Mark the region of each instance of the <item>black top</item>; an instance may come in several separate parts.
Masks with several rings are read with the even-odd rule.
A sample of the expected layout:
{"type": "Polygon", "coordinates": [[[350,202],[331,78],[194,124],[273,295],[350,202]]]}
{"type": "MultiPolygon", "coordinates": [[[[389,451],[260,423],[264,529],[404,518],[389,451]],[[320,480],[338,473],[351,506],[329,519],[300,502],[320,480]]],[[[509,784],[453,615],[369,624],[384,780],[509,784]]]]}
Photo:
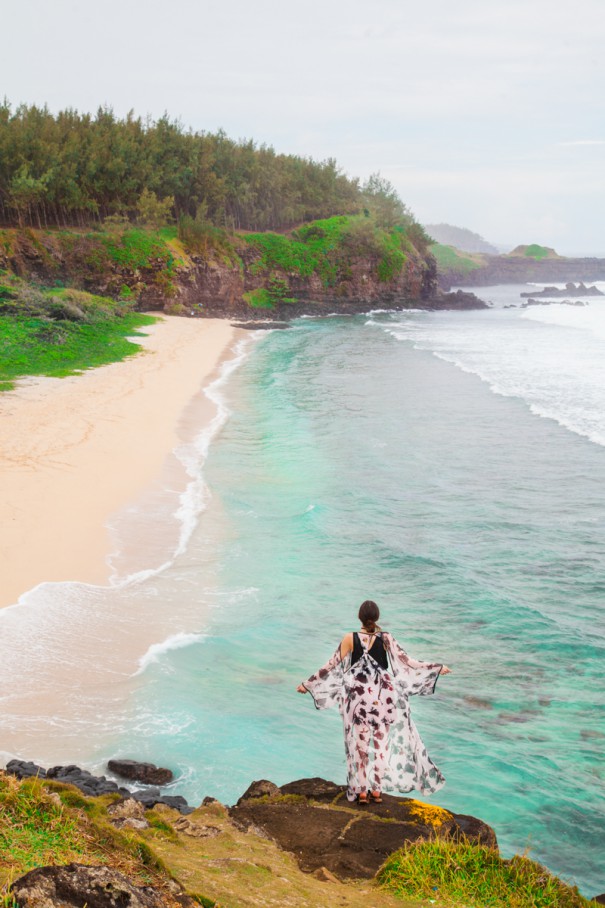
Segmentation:
{"type": "MultiPolygon", "coordinates": [[[[388,670],[388,661],[387,654],[381,634],[377,634],[373,639],[372,643],[367,652],[383,669],[388,670]]],[[[353,649],[351,659],[351,665],[355,664],[361,657],[365,651],[357,632],[353,632],[353,649]]]]}

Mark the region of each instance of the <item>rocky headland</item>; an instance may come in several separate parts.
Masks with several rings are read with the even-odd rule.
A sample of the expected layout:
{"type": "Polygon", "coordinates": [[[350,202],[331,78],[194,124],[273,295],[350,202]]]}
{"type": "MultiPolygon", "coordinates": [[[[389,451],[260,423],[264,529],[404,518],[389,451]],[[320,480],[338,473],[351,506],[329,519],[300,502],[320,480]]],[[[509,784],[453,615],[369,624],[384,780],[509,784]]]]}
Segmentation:
{"type": "Polygon", "coordinates": [[[9,314],[30,309],[36,287],[52,295],[55,318],[78,319],[78,292],[118,300],[144,311],[160,311],[192,317],[214,317],[251,320],[281,320],[309,314],[354,314],[374,308],[472,309],[486,307],[473,293],[448,293],[438,286],[435,260],[421,245],[417,248],[412,242],[354,218],[335,218],[303,227],[289,235],[273,234],[233,235],[226,245],[201,249],[189,248],[175,234],[128,229],[113,233],[14,229],[0,231],[0,272],[7,276],[0,284],[0,313],[9,314]]]}
{"type": "MultiPolygon", "coordinates": [[[[545,283],[578,283],[605,280],[605,258],[568,258],[560,256],[536,259],[526,255],[494,255],[478,254],[472,255],[454,251],[447,253],[432,249],[437,254],[438,266],[438,286],[445,290],[450,290],[452,286],[461,284],[468,287],[482,287],[500,284],[545,283]]],[[[446,250],[450,247],[441,247],[446,250]]]]}
{"type": "MultiPolygon", "coordinates": [[[[38,836],[35,812],[56,837],[53,852],[45,852],[47,859],[19,860],[25,873],[15,873],[15,861],[0,854],[0,884],[14,908],[122,908],[168,908],[268,906],[410,908],[421,904],[402,892],[397,872],[399,853],[423,861],[424,850],[445,849],[462,866],[468,853],[527,885],[526,873],[531,873],[536,892],[546,887],[555,894],[557,908],[581,908],[590,904],[578,892],[523,856],[504,861],[498,854],[496,834],[484,821],[405,797],[383,796],[383,803],[363,805],[347,802],[344,786],[319,778],[301,779],[279,787],[266,779],[252,783],[234,806],[225,806],[209,795],[195,809],[178,796],[162,794],[152,786],[132,791],[104,776],[96,777],[73,765],[46,770],[30,762],[13,760],[0,775],[0,810],[3,841],[10,846],[12,834],[21,838],[34,816],[34,838],[38,836]],[[87,845],[79,844],[74,830],[82,832],[87,845]]],[[[114,768],[132,780],[166,777],[169,770],[133,761],[112,761],[114,768]]],[[[428,891],[446,908],[454,904],[436,882],[428,891]]],[[[495,899],[493,906],[509,904],[495,899]]]]}

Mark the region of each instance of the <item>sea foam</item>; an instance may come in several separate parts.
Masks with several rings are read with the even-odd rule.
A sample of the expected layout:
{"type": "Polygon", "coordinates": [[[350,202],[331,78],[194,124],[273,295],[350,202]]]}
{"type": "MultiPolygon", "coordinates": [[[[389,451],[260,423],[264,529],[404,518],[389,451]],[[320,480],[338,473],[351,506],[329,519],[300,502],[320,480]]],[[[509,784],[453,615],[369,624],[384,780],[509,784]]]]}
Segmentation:
{"type": "Polygon", "coordinates": [[[171,651],[184,648],[195,644],[201,642],[206,639],[210,635],[202,633],[188,633],[180,632],[170,636],[166,640],[151,645],[146,652],[139,660],[139,669],[134,673],[133,677],[143,674],[150,666],[159,662],[162,656],[171,651]]]}
{"type": "MultiPolygon", "coordinates": [[[[407,319],[395,318],[367,321],[365,326],[381,328],[399,341],[410,342],[417,349],[432,352],[437,358],[452,364],[465,373],[475,375],[487,384],[494,394],[522,399],[534,415],[555,421],[562,427],[599,445],[605,446],[605,300],[593,297],[588,305],[572,306],[559,303],[535,307],[462,313],[429,313],[407,319]]],[[[510,302],[518,299],[512,289],[507,297],[510,302]]]]}

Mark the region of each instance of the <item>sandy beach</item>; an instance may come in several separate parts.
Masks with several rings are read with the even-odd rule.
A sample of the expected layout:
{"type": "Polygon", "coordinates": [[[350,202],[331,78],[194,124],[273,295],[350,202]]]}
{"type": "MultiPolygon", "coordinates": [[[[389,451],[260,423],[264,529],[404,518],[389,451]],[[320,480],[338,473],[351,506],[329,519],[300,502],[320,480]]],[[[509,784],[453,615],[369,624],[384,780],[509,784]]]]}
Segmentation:
{"type": "Polygon", "coordinates": [[[0,497],[3,517],[0,527],[0,560],[2,564],[1,607],[17,602],[19,596],[44,581],[76,580],[99,584],[108,580],[109,537],[106,525],[109,516],[136,498],[158,476],[167,457],[178,442],[178,423],[188,404],[207,382],[234,341],[236,330],[226,321],[164,317],[144,330],[147,336],[140,341],[144,352],[126,360],[63,379],[31,378],[0,397],[0,497]]]}

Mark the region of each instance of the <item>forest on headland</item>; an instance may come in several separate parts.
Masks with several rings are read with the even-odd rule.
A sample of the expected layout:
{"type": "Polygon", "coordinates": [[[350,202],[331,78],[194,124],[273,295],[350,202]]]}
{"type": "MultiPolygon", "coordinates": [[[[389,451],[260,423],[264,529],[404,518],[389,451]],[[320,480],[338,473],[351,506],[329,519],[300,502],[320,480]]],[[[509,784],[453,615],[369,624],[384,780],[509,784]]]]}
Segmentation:
{"type": "Polygon", "coordinates": [[[108,107],[102,107],[93,115],[70,109],[54,114],[46,106],[12,106],[5,100],[0,108],[0,381],[10,384],[22,374],[61,374],[131,353],[137,348],[125,339],[146,318],[139,313],[153,309],[179,315],[234,317],[291,316],[306,311],[320,312],[327,306],[356,312],[385,300],[402,305],[431,298],[437,284],[429,238],[389,182],[376,173],[363,182],[344,174],[332,158],[320,162],[304,156],[280,154],[267,145],[227,137],[225,133],[194,132],[165,115],[157,120],[129,115],[121,119],[108,107]]]}
{"type": "Polygon", "coordinates": [[[195,132],[165,115],[156,120],[130,114],[119,119],[110,107],[100,107],[94,115],[70,109],[54,114],[46,107],[20,105],[13,109],[6,99],[0,106],[0,220],[5,226],[36,227],[88,227],[102,224],[108,218],[178,222],[183,218],[194,218],[228,230],[285,230],[301,223],[335,215],[358,214],[365,209],[374,212],[383,226],[390,227],[400,221],[410,225],[415,221],[390,184],[375,174],[365,184],[344,174],[332,157],[320,162],[304,156],[279,154],[272,147],[246,139],[232,140],[223,132],[195,132]]]}

